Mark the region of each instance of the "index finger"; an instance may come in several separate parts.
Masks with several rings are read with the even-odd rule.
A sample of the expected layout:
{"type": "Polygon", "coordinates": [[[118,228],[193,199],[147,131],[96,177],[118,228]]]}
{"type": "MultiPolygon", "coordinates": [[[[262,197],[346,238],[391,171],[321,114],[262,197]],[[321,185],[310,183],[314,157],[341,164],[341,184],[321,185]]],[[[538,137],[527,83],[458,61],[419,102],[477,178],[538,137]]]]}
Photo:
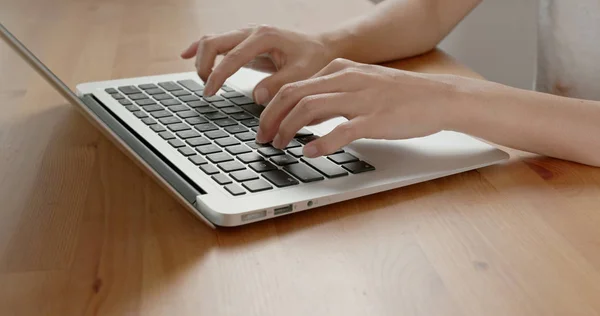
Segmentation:
{"type": "Polygon", "coordinates": [[[273,50],[278,47],[279,42],[277,38],[276,34],[268,33],[255,33],[251,35],[230,51],[223,59],[220,64],[215,67],[208,79],[204,92],[205,95],[209,96],[214,95],[223,84],[227,78],[234,74],[238,70],[258,56],[273,50]]]}

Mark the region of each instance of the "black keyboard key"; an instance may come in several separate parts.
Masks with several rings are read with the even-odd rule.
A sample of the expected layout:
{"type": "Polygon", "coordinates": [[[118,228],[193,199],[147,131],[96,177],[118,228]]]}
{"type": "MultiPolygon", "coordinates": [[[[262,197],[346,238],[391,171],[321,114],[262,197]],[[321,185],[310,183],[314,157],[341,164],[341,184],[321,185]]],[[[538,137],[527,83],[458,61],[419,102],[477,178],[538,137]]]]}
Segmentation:
{"type": "Polygon", "coordinates": [[[196,147],[196,149],[197,151],[204,155],[206,155],[214,153],[221,152],[221,149],[217,146],[213,144],[209,144],[211,145],[207,145],[196,147]]]}
{"type": "Polygon", "coordinates": [[[257,161],[259,162],[250,163],[249,166],[252,169],[257,172],[265,172],[275,170],[277,170],[277,167],[271,163],[267,161],[257,161]]]}
{"type": "Polygon", "coordinates": [[[328,156],[328,158],[338,164],[343,164],[358,161],[358,158],[348,153],[341,153],[339,154],[335,154],[328,156]]]}
{"type": "Polygon", "coordinates": [[[178,81],[178,83],[187,89],[191,91],[200,91],[204,89],[203,85],[193,80],[189,79],[187,80],[182,80],[178,81]]]}
{"type": "Polygon", "coordinates": [[[210,97],[204,97],[204,100],[208,101],[212,103],[213,102],[225,100],[223,98],[217,95],[214,95],[210,97]]]}
{"type": "Polygon", "coordinates": [[[179,138],[184,139],[199,137],[200,137],[200,134],[198,132],[191,130],[187,130],[185,131],[177,132],[176,134],[179,138]]]}
{"type": "Polygon", "coordinates": [[[283,155],[285,153],[281,150],[273,147],[263,147],[258,149],[258,152],[262,155],[266,157],[270,157],[279,155],[283,155]]]}
{"type": "Polygon", "coordinates": [[[194,155],[187,158],[196,165],[200,165],[208,163],[207,162],[207,160],[201,156],[199,155],[194,155]]]}
{"type": "Polygon", "coordinates": [[[144,90],[155,89],[157,88],[157,86],[153,84],[142,84],[138,86],[139,88],[144,90]]]}
{"type": "Polygon", "coordinates": [[[145,118],[149,116],[144,112],[140,111],[135,112],[133,113],[136,117],[141,118],[145,118]]]}
{"type": "Polygon", "coordinates": [[[166,131],[165,127],[164,127],[161,125],[155,124],[150,127],[154,132],[158,132],[157,133],[166,131]]]}
{"type": "Polygon", "coordinates": [[[250,141],[252,142],[248,142],[245,144],[254,149],[256,149],[264,147],[273,147],[269,144],[261,144],[254,142],[256,141],[250,141]]]}
{"type": "Polygon", "coordinates": [[[119,87],[118,90],[127,95],[136,94],[142,93],[141,92],[137,87],[133,86],[121,86],[123,87],[119,87]]]}
{"type": "Polygon", "coordinates": [[[209,175],[217,174],[220,172],[218,168],[213,165],[209,164],[204,164],[200,166],[200,169],[204,172],[209,175]]]}
{"type": "Polygon", "coordinates": [[[175,91],[171,92],[171,94],[178,97],[191,95],[191,93],[185,90],[177,90],[179,91],[175,91]]]}
{"type": "Polygon", "coordinates": [[[214,130],[205,133],[205,136],[211,139],[215,139],[227,137],[229,136],[227,133],[221,130],[214,130]]]}
{"type": "Polygon", "coordinates": [[[199,114],[194,111],[190,110],[188,111],[186,111],[178,112],[177,115],[178,116],[182,118],[186,119],[186,118],[199,117],[199,114]]]}
{"type": "Polygon", "coordinates": [[[191,102],[200,101],[202,100],[198,97],[194,95],[188,95],[184,96],[178,97],[180,98],[178,99],[184,102],[191,102]]]}
{"type": "Polygon", "coordinates": [[[192,148],[188,147],[183,147],[178,149],[180,153],[187,157],[187,156],[191,156],[196,154],[196,153],[192,148]]]}
{"type": "Polygon", "coordinates": [[[226,92],[221,94],[222,97],[226,98],[243,97],[244,95],[238,92],[234,91],[230,92],[226,92]]]}
{"type": "Polygon", "coordinates": [[[209,106],[205,106],[207,107],[203,107],[195,108],[196,111],[201,114],[206,114],[218,112],[217,110],[209,106]]]}
{"type": "Polygon", "coordinates": [[[246,146],[242,144],[238,145],[232,146],[229,147],[226,147],[226,151],[227,151],[233,155],[237,155],[251,152],[252,150],[246,146]]]}
{"type": "Polygon", "coordinates": [[[175,124],[171,124],[167,126],[171,131],[176,132],[186,130],[192,129],[189,126],[183,123],[177,123],[175,124]]]}
{"type": "Polygon", "coordinates": [[[224,138],[218,139],[214,142],[218,145],[222,147],[232,146],[235,145],[239,145],[240,143],[239,141],[232,137],[226,137],[228,138],[224,138]]]}
{"type": "Polygon", "coordinates": [[[177,105],[169,106],[168,109],[173,112],[175,112],[186,111],[190,109],[186,106],[182,104],[177,105]]]}
{"type": "Polygon", "coordinates": [[[206,118],[210,120],[215,120],[226,119],[227,117],[227,116],[220,112],[212,112],[214,113],[209,113],[204,115],[205,117],[206,118]]]}
{"type": "Polygon", "coordinates": [[[231,126],[233,125],[237,125],[236,121],[235,121],[231,119],[221,119],[223,120],[218,120],[214,121],[214,123],[221,127],[231,126]]]}
{"type": "Polygon", "coordinates": [[[250,170],[244,170],[242,171],[237,171],[230,174],[231,177],[235,180],[239,182],[247,181],[251,180],[258,179],[258,175],[250,170]]]}
{"type": "Polygon", "coordinates": [[[179,85],[174,82],[162,82],[157,84],[159,85],[159,86],[168,91],[173,91],[182,90],[182,89],[179,85]]]}
{"type": "Polygon", "coordinates": [[[354,174],[370,171],[374,171],[375,167],[363,161],[356,161],[354,162],[348,163],[343,165],[344,168],[354,174]]]}
{"type": "Polygon", "coordinates": [[[324,177],[318,172],[302,163],[298,163],[285,166],[283,169],[290,173],[303,182],[312,182],[324,180],[324,177]]]}
{"type": "Polygon", "coordinates": [[[259,120],[257,119],[252,119],[248,120],[244,120],[240,121],[242,124],[248,127],[252,127],[260,125],[259,124],[259,120]]]}
{"type": "Polygon", "coordinates": [[[252,119],[253,117],[253,116],[245,112],[241,112],[243,113],[238,113],[231,115],[231,117],[237,120],[243,120],[252,119]]]}
{"type": "Polygon", "coordinates": [[[222,108],[221,111],[226,114],[230,115],[243,112],[244,114],[243,110],[237,107],[228,107],[226,108],[222,108]]]}
{"type": "Polygon", "coordinates": [[[211,102],[212,105],[217,108],[224,108],[234,106],[234,104],[226,100],[222,100],[224,101],[219,101],[211,102]]]}
{"type": "Polygon", "coordinates": [[[146,105],[141,107],[147,112],[152,112],[156,111],[163,110],[163,107],[160,106],[155,103],[151,100],[147,100],[153,103],[150,103],[150,105],[146,105]]]}
{"type": "Polygon", "coordinates": [[[235,91],[235,90],[231,88],[224,84],[223,84],[221,88],[221,90],[225,91],[226,92],[231,92],[235,91]]]}
{"type": "Polygon", "coordinates": [[[119,102],[120,104],[126,106],[126,105],[130,105],[134,104],[130,101],[126,99],[123,99],[119,100],[119,102]]]}
{"type": "Polygon", "coordinates": [[[229,100],[237,105],[242,105],[253,104],[254,102],[253,100],[247,97],[243,96],[243,97],[230,98],[229,100]]]}
{"type": "Polygon", "coordinates": [[[296,148],[302,146],[299,142],[293,139],[292,139],[290,143],[285,147],[285,149],[289,149],[296,148]]]}
{"type": "Polygon", "coordinates": [[[311,135],[309,136],[305,136],[297,138],[297,142],[298,141],[303,144],[307,144],[319,138],[320,137],[315,135],[311,135]]]}
{"type": "Polygon", "coordinates": [[[155,105],[158,106],[158,110],[163,108],[156,105],[156,102],[150,99],[142,99],[140,100],[135,101],[136,103],[137,104],[141,106],[146,106],[155,105]]]}
{"type": "Polygon", "coordinates": [[[206,132],[219,129],[218,128],[218,127],[211,123],[207,123],[203,124],[199,124],[194,126],[194,128],[201,132],[206,132]]]}
{"type": "Polygon", "coordinates": [[[206,123],[209,121],[205,119],[200,117],[190,117],[192,118],[188,118],[185,120],[188,124],[193,125],[201,124],[206,123]]]}
{"type": "Polygon", "coordinates": [[[259,179],[259,180],[250,181],[242,183],[243,186],[251,192],[259,192],[267,190],[272,189],[272,186],[267,182],[263,180],[259,179]]]}
{"type": "Polygon", "coordinates": [[[222,152],[218,153],[216,153],[208,155],[207,154],[207,159],[213,163],[219,163],[223,162],[232,161],[233,159],[233,157],[226,153],[222,152]]]}
{"type": "Polygon", "coordinates": [[[128,105],[124,107],[131,112],[141,111],[140,110],[140,108],[132,104],[133,105],[128,105]]]}
{"type": "MultiPolygon", "coordinates": [[[[163,118],[170,117],[173,115],[170,112],[163,110],[159,111],[158,111],[150,113],[154,118],[163,118]]],[[[161,122],[162,124],[162,121],[161,122]]]]}
{"type": "Polygon", "coordinates": [[[148,98],[145,94],[139,93],[140,94],[136,94],[128,95],[128,96],[130,99],[135,101],[137,100],[148,99],[148,98]]]}
{"type": "Polygon", "coordinates": [[[228,133],[233,134],[245,132],[249,131],[248,130],[248,129],[240,125],[231,125],[233,126],[228,126],[224,128],[228,133]]]}
{"type": "Polygon", "coordinates": [[[295,138],[303,137],[308,136],[310,136],[314,134],[308,130],[304,128],[303,128],[297,132],[295,136],[295,138]]]}
{"type": "Polygon", "coordinates": [[[209,103],[205,101],[201,100],[199,101],[197,101],[187,102],[188,106],[195,108],[200,107],[204,107],[209,105],[209,103]]]}
{"type": "Polygon", "coordinates": [[[301,147],[298,147],[290,149],[289,148],[288,153],[289,153],[294,156],[294,157],[299,158],[303,156],[303,148],[301,147]]]}
{"type": "Polygon", "coordinates": [[[150,89],[144,91],[146,92],[146,93],[153,96],[159,94],[164,94],[164,90],[158,88],[158,87],[150,89]]]}
{"type": "Polygon", "coordinates": [[[271,171],[263,173],[262,176],[275,185],[275,186],[280,187],[286,187],[299,184],[299,182],[291,176],[285,172],[281,170],[273,170],[275,171],[271,171]]]}
{"type": "Polygon", "coordinates": [[[260,117],[261,113],[264,111],[264,106],[259,105],[252,103],[254,104],[250,104],[241,106],[241,108],[248,112],[256,117],[260,117]]]}
{"type": "Polygon", "coordinates": [[[219,174],[213,175],[212,178],[214,180],[219,184],[222,185],[224,185],[232,183],[232,181],[227,175],[220,173],[219,174]]]}
{"type": "Polygon", "coordinates": [[[328,177],[331,178],[339,177],[348,175],[348,173],[341,167],[335,164],[326,158],[322,157],[318,158],[302,158],[302,162],[303,161],[323,174],[328,177]]]}
{"type": "Polygon", "coordinates": [[[228,184],[230,185],[226,185],[225,188],[228,192],[235,196],[237,196],[242,195],[246,193],[245,190],[238,185],[236,184],[228,184]]]}
{"type": "Polygon", "coordinates": [[[244,165],[239,162],[235,161],[231,161],[227,162],[219,163],[218,166],[219,168],[228,173],[231,172],[242,170],[246,169],[244,165]]]}
{"type": "Polygon", "coordinates": [[[143,118],[142,121],[143,122],[147,125],[152,125],[157,124],[157,122],[151,118],[149,117],[145,117],[147,118],[143,118]]]}
{"type": "Polygon", "coordinates": [[[255,126],[251,128],[251,130],[257,133],[258,133],[259,126],[255,126]]]}
{"type": "Polygon", "coordinates": [[[122,95],[118,93],[110,95],[116,100],[122,100],[126,98],[122,95]]]}
{"type": "Polygon", "coordinates": [[[264,161],[264,158],[260,155],[256,153],[252,152],[244,154],[242,154],[237,156],[238,159],[243,162],[247,164],[249,163],[261,161],[264,161]]]}
{"type": "Polygon", "coordinates": [[[283,166],[296,163],[299,161],[297,159],[289,155],[280,155],[271,158],[271,161],[280,166],[283,166]]]}
{"type": "Polygon", "coordinates": [[[175,117],[169,116],[171,117],[166,117],[159,119],[159,121],[161,124],[168,125],[173,124],[177,124],[182,122],[181,120],[175,117]]]}
{"type": "Polygon", "coordinates": [[[186,141],[190,146],[194,147],[207,145],[211,144],[209,140],[203,137],[194,137],[196,138],[192,138],[186,139],[186,141]]]}
{"type": "Polygon", "coordinates": [[[173,140],[169,140],[169,144],[174,147],[177,148],[186,146],[184,145],[186,144],[182,141],[178,139],[171,139],[173,140]]]}
{"type": "Polygon", "coordinates": [[[169,95],[164,93],[160,94],[152,95],[153,98],[159,101],[167,100],[172,99],[174,98],[169,95]]]}
{"type": "MultiPolygon", "coordinates": [[[[164,132],[160,132],[159,134],[163,139],[168,140],[174,139],[176,137],[173,134],[167,131],[162,131],[164,132]]],[[[157,126],[159,126],[158,124],[157,126]]]]}
{"type": "Polygon", "coordinates": [[[245,133],[241,133],[235,134],[235,137],[242,141],[246,142],[247,141],[254,140],[256,136],[256,134],[252,132],[243,132],[245,133]]]}
{"type": "MultiPolygon", "coordinates": [[[[160,103],[165,106],[172,106],[181,105],[182,103],[177,100],[173,99],[167,99],[160,102],[160,103]]],[[[187,107],[186,108],[187,110],[187,107]]]]}
{"type": "Polygon", "coordinates": [[[104,90],[106,91],[105,92],[109,94],[116,94],[119,92],[116,89],[112,88],[108,88],[104,90]]]}

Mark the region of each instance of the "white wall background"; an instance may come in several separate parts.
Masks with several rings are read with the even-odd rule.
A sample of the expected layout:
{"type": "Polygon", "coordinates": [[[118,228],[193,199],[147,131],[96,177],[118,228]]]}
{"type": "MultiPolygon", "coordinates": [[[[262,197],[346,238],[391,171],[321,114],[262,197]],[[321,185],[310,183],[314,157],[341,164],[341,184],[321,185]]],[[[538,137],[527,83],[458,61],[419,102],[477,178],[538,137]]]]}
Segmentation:
{"type": "Polygon", "coordinates": [[[537,41],[537,0],[484,0],[466,19],[462,21],[452,33],[441,43],[440,47],[462,62],[481,74],[487,79],[516,87],[528,89],[532,89],[535,72],[537,41]]]}
{"type": "MultiPolygon", "coordinates": [[[[532,89],[535,72],[537,41],[537,0],[483,0],[481,4],[464,20],[451,33],[439,46],[447,52],[482,75],[487,79],[516,87],[528,89],[532,89]]],[[[370,0],[376,3],[384,0],[370,0]]]]}

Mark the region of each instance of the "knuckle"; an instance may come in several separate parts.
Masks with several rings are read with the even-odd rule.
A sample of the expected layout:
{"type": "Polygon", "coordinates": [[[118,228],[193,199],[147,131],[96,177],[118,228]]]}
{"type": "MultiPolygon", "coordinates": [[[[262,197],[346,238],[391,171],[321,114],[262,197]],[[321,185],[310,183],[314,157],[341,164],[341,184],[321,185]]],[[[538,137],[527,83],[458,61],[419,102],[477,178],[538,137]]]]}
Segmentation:
{"type": "Polygon", "coordinates": [[[297,106],[301,112],[305,115],[309,117],[314,117],[318,109],[319,98],[316,96],[308,96],[303,98],[298,102],[297,106]]]}
{"type": "Polygon", "coordinates": [[[354,139],[356,135],[356,130],[352,125],[348,124],[340,124],[337,128],[339,133],[342,137],[344,140],[348,141],[354,139]]]}
{"type": "Polygon", "coordinates": [[[361,78],[364,74],[360,69],[354,67],[350,67],[343,70],[341,74],[342,76],[347,78],[350,79],[357,79],[361,78]]]}
{"type": "Polygon", "coordinates": [[[351,62],[351,61],[347,59],[341,58],[337,57],[339,58],[336,58],[329,64],[335,66],[340,66],[344,67],[348,66],[351,62]]]}
{"type": "Polygon", "coordinates": [[[277,33],[277,28],[269,25],[263,24],[264,25],[260,25],[255,28],[255,33],[260,35],[277,33]]]}
{"type": "Polygon", "coordinates": [[[296,88],[296,84],[292,83],[287,83],[282,86],[279,91],[280,97],[283,99],[287,99],[291,98],[293,94],[297,87],[296,88]]]}
{"type": "Polygon", "coordinates": [[[206,34],[208,35],[204,35],[199,39],[198,43],[200,47],[204,47],[211,46],[213,42],[214,38],[214,36],[212,35],[206,34]]]}

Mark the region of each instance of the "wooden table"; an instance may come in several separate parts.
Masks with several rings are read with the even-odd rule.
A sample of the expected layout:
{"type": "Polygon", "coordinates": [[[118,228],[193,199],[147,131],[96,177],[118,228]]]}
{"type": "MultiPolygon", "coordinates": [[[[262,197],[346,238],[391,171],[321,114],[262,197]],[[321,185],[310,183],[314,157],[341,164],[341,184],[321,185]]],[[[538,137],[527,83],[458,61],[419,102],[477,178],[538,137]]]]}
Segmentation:
{"type": "MultiPolygon", "coordinates": [[[[110,143],[4,45],[0,47],[0,315],[487,315],[596,315],[600,310],[600,170],[571,163],[516,153],[508,163],[239,228],[211,230],[193,217],[110,143]]],[[[0,0],[0,19],[72,87],[79,82],[191,70],[191,63],[177,59],[178,52],[197,36],[260,22],[311,31],[325,29],[372,6],[363,0],[170,0],[166,1],[146,0],[0,0]]],[[[453,73],[478,76],[439,51],[423,57],[396,63],[391,66],[420,71],[453,73]]]]}

